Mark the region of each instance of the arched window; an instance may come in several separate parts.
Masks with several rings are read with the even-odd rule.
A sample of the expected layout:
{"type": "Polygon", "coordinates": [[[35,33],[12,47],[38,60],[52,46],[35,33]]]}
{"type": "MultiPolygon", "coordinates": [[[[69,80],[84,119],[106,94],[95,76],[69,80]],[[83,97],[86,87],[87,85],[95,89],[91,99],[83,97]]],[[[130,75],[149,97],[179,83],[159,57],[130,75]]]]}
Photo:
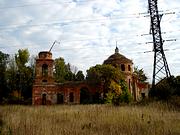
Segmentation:
{"type": "Polygon", "coordinates": [[[124,71],[125,71],[125,65],[123,63],[121,66],[121,70],[124,71]]]}
{"type": "Polygon", "coordinates": [[[128,71],[131,71],[131,67],[132,66],[128,65],[128,71]]]}
{"type": "Polygon", "coordinates": [[[43,64],[42,67],[42,75],[43,77],[47,77],[48,75],[48,65],[47,64],[43,64]]]}
{"type": "Polygon", "coordinates": [[[69,96],[69,100],[70,102],[74,102],[74,93],[72,92],[70,92],[69,96]]]}

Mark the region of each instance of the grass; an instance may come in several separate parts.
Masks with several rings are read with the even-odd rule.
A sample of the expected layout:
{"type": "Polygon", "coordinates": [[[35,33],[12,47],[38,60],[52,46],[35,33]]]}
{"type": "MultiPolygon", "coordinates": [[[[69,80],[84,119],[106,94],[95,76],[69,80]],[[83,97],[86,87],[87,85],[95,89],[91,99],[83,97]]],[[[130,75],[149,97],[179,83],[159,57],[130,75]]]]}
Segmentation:
{"type": "Polygon", "coordinates": [[[117,107],[109,105],[75,105],[43,106],[0,106],[0,134],[5,135],[180,135],[180,113],[178,110],[169,108],[168,104],[155,103],[145,106],[137,106],[133,105],[121,106],[117,107]]]}

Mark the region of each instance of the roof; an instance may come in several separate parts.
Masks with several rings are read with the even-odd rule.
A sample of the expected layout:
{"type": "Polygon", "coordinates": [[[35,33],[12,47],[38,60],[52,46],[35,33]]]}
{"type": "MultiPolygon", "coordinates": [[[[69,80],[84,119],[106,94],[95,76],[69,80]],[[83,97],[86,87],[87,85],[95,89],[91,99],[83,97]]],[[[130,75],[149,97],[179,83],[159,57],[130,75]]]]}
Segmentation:
{"type": "Polygon", "coordinates": [[[124,56],[125,55],[120,54],[118,49],[116,46],[115,53],[108,57],[109,58],[105,60],[104,63],[105,64],[114,64],[112,65],[119,64],[124,64],[129,63],[133,64],[132,60],[129,59],[124,56]]]}

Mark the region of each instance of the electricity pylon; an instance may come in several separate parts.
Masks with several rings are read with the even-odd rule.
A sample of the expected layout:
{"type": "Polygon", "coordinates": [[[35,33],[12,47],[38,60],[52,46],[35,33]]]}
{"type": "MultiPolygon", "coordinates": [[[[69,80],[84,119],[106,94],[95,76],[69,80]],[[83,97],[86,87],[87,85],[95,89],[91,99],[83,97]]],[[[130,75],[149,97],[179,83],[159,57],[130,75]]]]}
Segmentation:
{"type": "Polygon", "coordinates": [[[150,16],[151,20],[151,28],[153,39],[153,45],[154,57],[153,74],[152,84],[152,88],[155,87],[156,83],[162,79],[166,77],[170,77],[171,76],[167,61],[164,53],[163,46],[163,42],[161,34],[160,20],[161,20],[162,15],[159,15],[158,11],[157,0],[148,0],[150,16]]]}

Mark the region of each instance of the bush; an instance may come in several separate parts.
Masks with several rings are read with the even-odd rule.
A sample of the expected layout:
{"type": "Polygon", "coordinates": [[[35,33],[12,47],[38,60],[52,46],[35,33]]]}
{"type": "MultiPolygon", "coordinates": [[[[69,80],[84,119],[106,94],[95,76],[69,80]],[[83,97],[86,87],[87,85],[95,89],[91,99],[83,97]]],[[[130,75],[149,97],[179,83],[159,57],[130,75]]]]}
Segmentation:
{"type": "Polygon", "coordinates": [[[105,103],[109,103],[115,105],[119,105],[121,103],[130,103],[132,101],[132,97],[128,90],[126,83],[123,79],[122,81],[121,79],[120,84],[122,91],[123,92],[119,94],[114,91],[111,91],[106,94],[105,103]]]}
{"type": "Polygon", "coordinates": [[[120,96],[120,100],[119,98],[120,102],[129,103],[132,101],[132,97],[130,93],[129,94],[128,90],[125,91],[124,90],[120,96]]]}
{"type": "Polygon", "coordinates": [[[179,84],[178,77],[174,78],[176,77],[170,76],[172,77],[162,79],[157,85],[156,83],[156,86],[150,90],[150,94],[149,92],[150,97],[159,99],[160,100],[166,100],[170,99],[173,96],[180,96],[179,84]]]}
{"type": "Polygon", "coordinates": [[[130,103],[132,101],[132,97],[128,90],[128,88],[126,82],[123,80],[121,80],[120,83],[120,85],[122,89],[122,94],[120,96],[120,102],[130,103]]]}

